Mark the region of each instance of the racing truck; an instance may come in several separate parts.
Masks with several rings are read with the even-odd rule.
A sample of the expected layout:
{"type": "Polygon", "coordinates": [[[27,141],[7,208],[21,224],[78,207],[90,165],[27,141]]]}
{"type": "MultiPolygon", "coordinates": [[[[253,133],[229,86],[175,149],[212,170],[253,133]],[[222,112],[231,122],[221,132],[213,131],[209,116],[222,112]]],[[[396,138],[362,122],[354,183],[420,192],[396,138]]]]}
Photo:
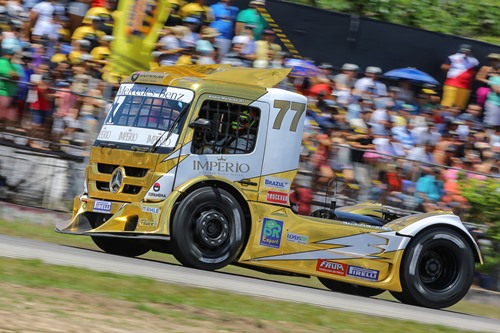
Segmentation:
{"type": "Polygon", "coordinates": [[[83,193],[75,197],[71,220],[56,225],[56,232],[90,236],[98,247],[108,253],[131,257],[140,256],[152,250],[172,254],[183,265],[204,270],[215,270],[234,264],[271,273],[315,277],[325,286],[334,291],[365,296],[375,296],[387,290],[401,302],[432,308],[449,307],[462,299],[471,286],[475,263],[482,263],[481,253],[475,241],[458,216],[446,211],[426,213],[399,214],[380,204],[368,202],[338,208],[333,205],[315,212],[310,216],[298,215],[290,201],[293,181],[297,173],[307,100],[305,96],[275,87],[289,74],[289,69],[265,69],[239,68],[222,65],[163,66],[153,71],[135,72],[121,83],[102,127],[91,148],[89,162],[86,167],[83,193]]]}

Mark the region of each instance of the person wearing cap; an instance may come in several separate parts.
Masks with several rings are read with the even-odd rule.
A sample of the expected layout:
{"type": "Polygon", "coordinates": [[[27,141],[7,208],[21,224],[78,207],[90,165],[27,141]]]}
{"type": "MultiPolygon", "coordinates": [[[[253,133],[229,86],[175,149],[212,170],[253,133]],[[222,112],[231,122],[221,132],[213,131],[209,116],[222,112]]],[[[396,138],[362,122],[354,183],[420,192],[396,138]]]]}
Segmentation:
{"type": "Polygon", "coordinates": [[[258,61],[262,63],[256,67],[254,62],[254,67],[266,68],[270,67],[272,63],[278,61],[281,50],[281,46],[275,42],[275,34],[273,30],[269,29],[264,29],[262,35],[262,40],[255,41],[256,49],[256,62],[258,61]]]}
{"type": "Polygon", "coordinates": [[[69,61],[73,64],[79,64],[81,61],[81,55],[87,53],[89,49],[91,44],[90,41],[89,41],[85,39],[81,39],[74,42],[74,46],[70,52],[69,51],[68,57],[69,61]]]}
{"type": "Polygon", "coordinates": [[[182,6],[179,13],[182,18],[191,17],[195,17],[199,19],[202,25],[209,25],[214,19],[213,13],[210,7],[205,5],[205,0],[194,0],[194,1],[186,4],[182,6]]]}
{"type": "Polygon", "coordinates": [[[97,46],[99,41],[105,34],[104,32],[99,30],[99,25],[101,24],[101,20],[98,16],[89,17],[90,23],[84,20],[84,25],[76,29],[72,35],[72,46],[75,46],[75,42],[81,40],[87,40],[90,42],[89,51],[93,49],[93,48],[97,46]]]}
{"type": "Polygon", "coordinates": [[[353,88],[360,93],[365,93],[369,94],[373,97],[382,96],[387,96],[387,89],[386,85],[379,80],[379,76],[382,72],[381,68],[373,66],[368,66],[365,71],[365,77],[357,80],[353,88]]]}
{"type": "Polygon", "coordinates": [[[480,62],[472,55],[472,47],[467,44],[461,44],[456,54],[449,56],[441,66],[441,69],[445,72],[447,77],[444,83],[441,105],[447,107],[455,106],[462,110],[466,107],[470,95],[472,82],[474,77],[474,73],[480,62]]]}
{"type": "Polygon", "coordinates": [[[110,35],[105,35],[100,38],[100,45],[92,49],[90,53],[94,60],[95,61],[99,63],[106,64],[111,54],[110,44],[114,39],[114,37],[110,35]]]}
{"type": "Polygon", "coordinates": [[[234,37],[234,27],[239,8],[235,6],[231,6],[231,0],[221,0],[210,7],[214,16],[214,21],[211,22],[210,27],[218,30],[220,34],[216,39],[216,45],[219,51],[220,58],[230,51],[232,38],[234,37]]]}
{"type": "Polygon", "coordinates": [[[84,23],[91,20],[92,17],[99,17],[100,19],[97,29],[105,34],[110,35],[113,33],[113,24],[114,24],[112,15],[112,11],[109,9],[110,5],[107,0],[103,0],[96,6],[92,6],[87,11],[83,20],[84,23]]]}
{"type": "Polygon", "coordinates": [[[216,29],[208,27],[204,27],[200,35],[201,39],[197,41],[196,46],[196,50],[199,55],[196,63],[200,65],[215,64],[217,59],[216,59],[218,55],[214,46],[215,42],[215,38],[220,35],[216,29]]]}
{"type": "Polygon", "coordinates": [[[229,64],[235,67],[244,67],[245,65],[243,54],[241,52],[244,45],[247,40],[244,36],[235,36],[232,41],[231,49],[221,60],[220,64],[229,64]]]}
{"type": "Polygon", "coordinates": [[[339,89],[352,89],[354,86],[357,79],[356,77],[358,72],[359,68],[357,65],[349,63],[344,63],[341,69],[343,71],[334,77],[334,81],[338,88],[339,89]]]}
{"type": "Polygon", "coordinates": [[[265,5],[265,0],[251,0],[249,4],[249,8],[240,11],[236,18],[235,31],[235,36],[241,35],[246,25],[253,25],[253,35],[255,40],[260,40],[263,29],[268,25],[260,13],[258,8],[263,8],[265,5]]]}

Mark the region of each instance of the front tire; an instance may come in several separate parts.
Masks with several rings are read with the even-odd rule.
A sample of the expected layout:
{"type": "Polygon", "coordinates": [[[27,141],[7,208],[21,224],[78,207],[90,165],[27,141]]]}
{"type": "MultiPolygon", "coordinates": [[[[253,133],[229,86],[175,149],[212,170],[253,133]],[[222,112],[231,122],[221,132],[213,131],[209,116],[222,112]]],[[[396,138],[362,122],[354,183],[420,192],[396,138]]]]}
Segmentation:
{"type": "Polygon", "coordinates": [[[107,253],[123,256],[130,257],[134,257],[142,255],[150,251],[151,250],[150,246],[146,245],[143,241],[130,239],[120,238],[106,237],[92,236],[91,238],[98,247],[102,250],[107,253]]]}
{"type": "Polygon", "coordinates": [[[348,294],[353,295],[368,297],[376,296],[383,293],[386,290],[377,289],[358,285],[347,283],[332,280],[323,278],[318,278],[321,283],[326,287],[331,290],[335,292],[339,292],[348,294]]]}
{"type": "Polygon", "coordinates": [[[458,232],[448,229],[441,228],[424,231],[411,242],[404,255],[401,268],[401,277],[402,293],[392,293],[396,298],[405,303],[438,309],[452,306],[463,298],[468,291],[472,283],[474,270],[474,259],[470,246],[458,232]]]}
{"type": "Polygon", "coordinates": [[[246,227],[243,210],[238,202],[228,191],[215,187],[206,187],[195,190],[182,201],[177,209],[172,222],[172,237],[173,253],[177,260],[185,266],[207,270],[214,270],[219,269],[233,262],[240,253],[245,239],[246,227]]]}

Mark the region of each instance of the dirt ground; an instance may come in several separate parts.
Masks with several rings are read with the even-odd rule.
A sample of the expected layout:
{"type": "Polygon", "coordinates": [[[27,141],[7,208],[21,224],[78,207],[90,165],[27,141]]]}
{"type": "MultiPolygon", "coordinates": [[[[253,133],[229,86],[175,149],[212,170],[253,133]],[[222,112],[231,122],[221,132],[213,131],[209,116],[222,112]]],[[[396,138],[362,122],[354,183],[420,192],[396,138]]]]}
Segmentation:
{"type": "Polygon", "coordinates": [[[160,304],[140,304],[108,298],[98,295],[88,295],[69,290],[52,288],[40,289],[6,283],[0,283],[0,332],[44,332],[114,333],[125,332],[183,332],[187,333],[236,332],[311,332],[312,327],[300,327],[300,325],[283,322],[274,322],[237,317],[226,313],[194,307],[160,304]]]}

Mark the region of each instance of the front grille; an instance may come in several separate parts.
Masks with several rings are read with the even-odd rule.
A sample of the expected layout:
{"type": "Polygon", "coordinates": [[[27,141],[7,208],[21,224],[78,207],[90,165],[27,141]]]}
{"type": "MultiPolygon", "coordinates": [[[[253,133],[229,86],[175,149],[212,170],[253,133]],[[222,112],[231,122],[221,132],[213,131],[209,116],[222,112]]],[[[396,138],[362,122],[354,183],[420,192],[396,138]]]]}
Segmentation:
{"type": "Polygon", "coordinates": [[[96,181],[96,186],[98,190],[103,191],[108,191],[110,190],[109,185],[109,183],[108,182],[96,181]]]}
{"type": "Polygon", "coordinates": [[[139,177],[141,178],[145,176],[147,174],[148,170],[149,169],[144,168],[132,167],[124,166],[125,172],[127,176],[135,177],[139,177]]]}
{"type": "MultiPolygon", "coordinates": [[[[146,176],[147,173],[149,169],[136,167],[124,166],[126,176],[127,175],[128,176],[141,178],[145,176],[146,176]]],[[[108,164],[102,163],[98,163],[97,166],[98,172],[101,173],[108,174],[112,174],[113,172],[119,165],[108,164]]]]}
{"type": "Polygon", "coordinates": [[[141,186],[127,185],[129,184],[125,185],[122,191],[122,193],[133,194],[137,194],[141,191],[142,187],[141,186]]]}
{"type": "Polygon", "coordinates": [[[118,166],[119,165],[115,165],[100,163],[97,164],[98,172],[106,174],[112,174],[112,173],[118,166]]]}

